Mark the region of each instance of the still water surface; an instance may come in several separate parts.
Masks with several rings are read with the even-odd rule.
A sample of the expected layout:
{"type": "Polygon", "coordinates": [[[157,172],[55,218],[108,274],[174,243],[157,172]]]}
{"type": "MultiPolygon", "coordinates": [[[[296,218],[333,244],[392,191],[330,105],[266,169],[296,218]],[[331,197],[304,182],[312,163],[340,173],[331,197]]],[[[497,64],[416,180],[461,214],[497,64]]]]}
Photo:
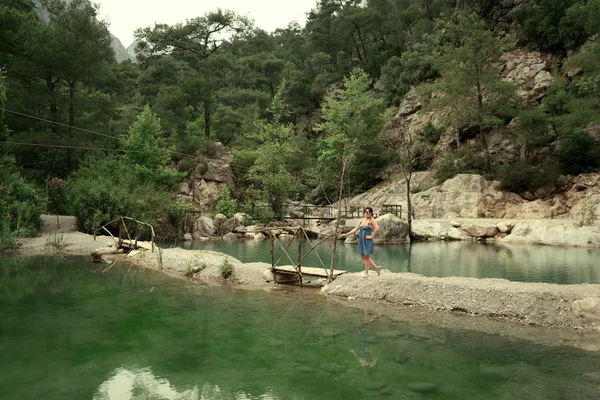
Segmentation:
{"type": "MultiPolygon", "coordinates": [[[[409,245],[376,246],[373,258],[377,264],[394,272],[411,272],[427,276],[443,277],[456,276],[482,278],[504,278],[512,281],[535,282],[546,282],[562,284],[600,283],[600,249],[594,249],[533,245],[503,244],[487,244],[460,242],[422,242],[409,245]]],[[[205,241],[182,244],[186,248],[215,250],[228,254],[244,262],[271,262],[270,241],[205,241]]],[[[357,254],[356,245],[346,245],[339,242],[336,253],[336,268],[354,272],[364,270],[364,264],[357,254]]],[[[331,242],[325,242],[318,247],[318,253],[326,266],[330,266],[331,254],[331,242]]],[[[311,253],[303,262],[304,266],[321,267],[319,259],[311,253]]],[[[291,244],[292,260],[297,261],[297,244],[291,244]]],[[[281,250],[276,248],[276,260],[281,254],[281,250]]],[[[289,260],[283,259],[280,265],[290,264],[289,260]]],[[[303,249],[312,247],[305,243],[303,249]]]]}
{"type": "Polygon", "coordinates": [[[599,399],[600,395],[597,379],[600,354],[568,347],[547,346],[507,337],[403,321],[380,315],[375,307],[367,311],[345,307],[307,290],[287,292],[244,291],[184,284],[145,270],[115,266],[103,272],[107,265],[90,264],[88,257],[0,257],[0,399],[83,399],[106,400],[153,399],[294,399],[497,399],[599,399]]]}

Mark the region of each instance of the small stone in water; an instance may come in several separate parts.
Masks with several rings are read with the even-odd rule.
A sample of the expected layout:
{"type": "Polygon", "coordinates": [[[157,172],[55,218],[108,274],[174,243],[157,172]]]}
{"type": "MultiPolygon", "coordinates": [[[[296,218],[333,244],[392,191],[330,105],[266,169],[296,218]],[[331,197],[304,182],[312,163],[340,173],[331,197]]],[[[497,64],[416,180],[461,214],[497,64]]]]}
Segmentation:
{"type": "Polygon", "coordinates": [[[386,387],[386,383],[385,382],[369,381],[371,382],[367,382],[365,386],[368,390],[377,391],[382,389],[386,387]]]}
{"type": "Polygon", "coordinates": [[[414,382],[407,385],[407,388],[415,392],[422,393],[428,393],[433,392],[437,390],[437,385],[427,382],[414,382]]]}

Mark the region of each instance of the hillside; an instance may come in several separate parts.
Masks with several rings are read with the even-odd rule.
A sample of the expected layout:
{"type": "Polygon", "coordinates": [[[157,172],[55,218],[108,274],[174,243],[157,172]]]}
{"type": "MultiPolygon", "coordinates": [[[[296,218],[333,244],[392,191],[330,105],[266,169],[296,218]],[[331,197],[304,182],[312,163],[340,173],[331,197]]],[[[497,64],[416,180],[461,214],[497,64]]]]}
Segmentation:
{"type": "MultiPolygon", "coordinates": [[[[597,62],[600,0],[491,1],[483,0],[396,1],[372,0],[366,2],[321,0],[308,12],[306,26],[292,25],[269,34],[233,11],[219,9],[177,24],[148,27],[137,32],[138,63],[116,62],[113,47],[118,45],[87,0],[35,0],[49,6],[46,13],[36,12],[29,0],[15,0],[0,5],[0,63],[6,70],[0,79],[0,126],[1,160],[11,178],[42,188],[65,181],[69,191],[55,186],[60,201],[46,204],[77,215],[85,231],[122,214],[134,214],[157,223],[165,236],[176,237],[189,225],[191,216],[216,213],[220,206],[249,213],[264,210],[262,217],[279,217],[288,201],[325,204],[379,190],[403,185],[401,180],[427,173],[429,186],[406,188],[415,196],[415,215],[443,216],[462,215],[572,217],[584,192],[593,209],[599,203],[593,191],[571,189],[598,173],[600,165],[600,69],[597,62]],[[450,201],[440,193],[460,176],[475,176],[477,190],[505,200],[462,200],[470,209],[443,209],[450,201]]],[[[16,199],[3,209],[8,216],[19,212],[16,199]]],[[[393,188],[388,196],[401,204],[402,190],[393,188]]],[[[133,50],[119,47],[118,60],[133,50]]],[[[363,200],[379,204],[377,197],[363,200]]]]}

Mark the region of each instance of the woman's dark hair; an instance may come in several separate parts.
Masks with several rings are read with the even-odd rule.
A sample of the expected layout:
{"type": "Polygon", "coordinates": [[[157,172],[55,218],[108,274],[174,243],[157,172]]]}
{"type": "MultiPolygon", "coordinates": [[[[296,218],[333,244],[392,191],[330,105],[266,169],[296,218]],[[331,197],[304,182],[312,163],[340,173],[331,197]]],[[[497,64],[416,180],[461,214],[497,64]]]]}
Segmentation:
{"type": "Polygon", "coordinates": [[[373,208],[371,206],[367,206],[363,209],[363,213],[368,210],[372,216],[373,214],[373,208]]]}

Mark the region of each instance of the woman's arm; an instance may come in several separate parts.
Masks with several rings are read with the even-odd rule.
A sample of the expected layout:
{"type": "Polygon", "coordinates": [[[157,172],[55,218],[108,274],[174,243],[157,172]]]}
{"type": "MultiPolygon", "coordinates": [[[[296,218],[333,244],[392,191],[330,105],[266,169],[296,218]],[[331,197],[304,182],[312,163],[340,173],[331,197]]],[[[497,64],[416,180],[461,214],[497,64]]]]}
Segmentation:
{"type": "Polygon", "coordinates": [[[373,219],[372,223],[373,225],[373,233],[372,231],[371,235],[367,235],[366,234],[365,239],[372,239],[375,237],[379,230],[379,227],[376,221],[376,220],[373,219]]]}
{"type": "Polygon", "coordinates": [[[350,231],[344,234],[338,235],[341,237],[346,237],[358,231],[360,224],[360,220],[359,222],[355,228],[354,228],[350,231]]]}

